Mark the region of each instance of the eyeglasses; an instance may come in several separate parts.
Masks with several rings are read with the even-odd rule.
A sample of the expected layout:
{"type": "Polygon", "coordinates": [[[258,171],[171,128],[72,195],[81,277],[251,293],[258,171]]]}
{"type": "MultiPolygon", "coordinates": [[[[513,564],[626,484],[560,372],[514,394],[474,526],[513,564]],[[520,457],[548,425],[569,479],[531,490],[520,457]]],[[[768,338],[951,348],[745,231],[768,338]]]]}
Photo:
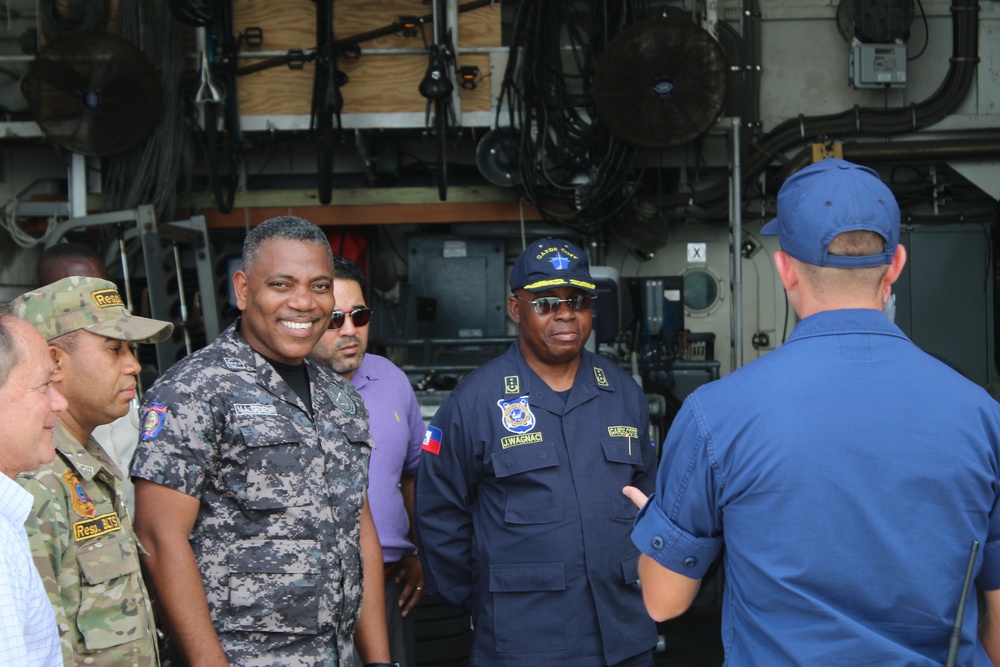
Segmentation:
{"type": "Polygon", "coordinates": [[[342,311],[333,311],[328,330],[338,330],[344,325],[348,315],[350,316],[352,324],[357,328],[363,327],[369,323],[371,318],[371,309],[367,307],[362,307],[346,313],[342,311]]]}
{"type": "Polygon", "coordinates": [[[597,297],[587,294],[577,294],[565,299],[560,299],[556,297],[539,297],[533,300],[525,299],[521,297],[515,297],[518,299],[530,303],[535,313],[541,315],[557,311],[562,303],[566,303],[571,311],[578,311],[591,309],[597,297]]]}

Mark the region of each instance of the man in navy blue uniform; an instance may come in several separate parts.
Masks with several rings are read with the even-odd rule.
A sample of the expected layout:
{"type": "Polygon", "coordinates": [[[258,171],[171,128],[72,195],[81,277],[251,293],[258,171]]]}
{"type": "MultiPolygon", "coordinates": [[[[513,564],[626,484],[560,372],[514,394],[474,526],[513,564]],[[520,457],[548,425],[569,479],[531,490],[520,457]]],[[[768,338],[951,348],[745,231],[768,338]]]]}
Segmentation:
{"type": "Polygon", "coordinates": [[[640,386],[613,362],[583,349],[592,327],[592,308],[596,293],[586,253],[566,240],[547,238],[530,245],[516,261],[511,274],[508,314],[519,327],[518,339],[507,352],[471,373],[443,402],[425,436],[416,487],[416,519],[428,592],[470,611],[475,625],[471,662],[475,667],[554,667],[651,666],[657,629],[643,608],[637,580],[638,552],[628,539],[636,508],[620,491],[627,484],[649,490],[657,456],[649,437],[648,403],[640,386]]]}
{"type": "MultiPolygon", "coordinates": [[[[774,261],[791,305],[802,320],[778,350],[691,394],[669,428],[655,489],[637,521],[632,538],[644,553],[640,567],[647,607],[658,621],[681,613],[689,606],[708,567],[725,545],[726,588],[722,632],[727,664],[741,667],[897,665],[928,667],[945,663],[973,541],[980,542],[972,571],[986,603],[981,624],[974,593],[966,607],[957,664],[979,667],[1000,663],[1000,406],[983,390],[915,346],[882,311],[907,259],[899,240],[900,212],[891,192],[873,170],[834,158],[807,167],[787,180],[778,195],[778,215],[761,232],[780,236],[774,261]]],[[[634,489],[626,490],[640,504],[646,499],[634,489]]]]}

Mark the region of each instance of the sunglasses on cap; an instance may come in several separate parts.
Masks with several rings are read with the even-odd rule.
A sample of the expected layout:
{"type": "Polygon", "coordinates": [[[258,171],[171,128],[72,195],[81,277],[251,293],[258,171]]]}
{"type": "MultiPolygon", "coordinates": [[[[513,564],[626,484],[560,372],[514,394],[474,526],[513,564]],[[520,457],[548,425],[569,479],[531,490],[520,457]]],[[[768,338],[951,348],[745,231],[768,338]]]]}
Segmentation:
{"type": "Polygon", "coordinates": [[[347,316],[350,316],[352,324],[357,328],[363,327],[369,323],[371,318],[371,309],[367,307],[361,307],[347,313],[340,311],[333,311],[328,330],[336,330],[341,328],[345,323],[347,316]]]}
{"type": "Polygon", "coordinates": [[[589,294],[577,294],[564,299],[554,297],[539,297],[533,300],[526,299],[518,296],[515,298],[530,303],[535,313],[541,315],[557,311],[562,303],[566,303],[571,311],[578,311],[591,309],[594,301],[597,297],[589,294]]]}

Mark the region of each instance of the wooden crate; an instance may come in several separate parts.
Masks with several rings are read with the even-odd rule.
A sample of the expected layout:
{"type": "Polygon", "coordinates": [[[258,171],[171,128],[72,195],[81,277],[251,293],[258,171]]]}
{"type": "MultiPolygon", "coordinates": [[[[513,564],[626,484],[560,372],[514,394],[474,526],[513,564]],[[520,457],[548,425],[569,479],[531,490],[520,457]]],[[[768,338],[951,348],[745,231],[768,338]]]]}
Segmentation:
{"type": "MultiPolygon", "coordinates": [[[[394,34],[359,43],[363,54],[356,62],[339,57],[338,66],[350,79],[343,88],[344,114],[363,113],[424,112],[427,100],[419,94],[418,86],[427,68],[427,57],[422,54],[365,54],[366,49],[423,49],[423,38],[394,34]]],[[[265,33],[259,51],[309,50],[315,46],[315,3],[311,0],[241,0],[235,4],[235,30],[240,33],[248,27],[261,27],[265,33]]],[[[240,77],[238,81],[241,116],[309,115],[313,80],[313,65],[308,63],[300,70],[290,70],[284,65],[240,77]]],[[[334,38],[340,40],[384,27],[401,15],[421,16],[430,13],[430,6],[419,0],[336,0],[334,6],[334,38]]],[[[461,54],[462,47],[500,47],[500,4],[460,13],[458,35],[459,65],[478,66],[481,77],[490,74],[490,56],[486,53],[461,54]]],[[[462,111],[489,111],[492,103],[489,82],[487,78],[473,90],[460,90],[462,111]]],[[[428,41],[432,39],[432,28],[429,23],[425,28],[428,41]]],[[[241,64],[254,63],[254,59],[241,59],[241,64]]],[[[253,49],[244,48],[244,54],[252,53],[253,49]]]]}

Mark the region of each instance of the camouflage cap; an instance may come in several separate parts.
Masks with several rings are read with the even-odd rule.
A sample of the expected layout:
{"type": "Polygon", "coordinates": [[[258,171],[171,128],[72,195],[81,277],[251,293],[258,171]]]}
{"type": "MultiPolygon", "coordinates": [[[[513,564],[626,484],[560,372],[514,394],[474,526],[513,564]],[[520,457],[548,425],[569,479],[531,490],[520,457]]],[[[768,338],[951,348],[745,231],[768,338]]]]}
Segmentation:
{"type": "Polygon", "coordinates": [[[134,316],[126,309],[115,284],[109,281],[90,277],[71,276],[23,294],[12,302],[15,314],[36,327],[48,342],[61,335],[81,329],[114,339],[146,343],[154,343],[162,341],[169,337],[173,330],[173,323],[134,316]]]}

